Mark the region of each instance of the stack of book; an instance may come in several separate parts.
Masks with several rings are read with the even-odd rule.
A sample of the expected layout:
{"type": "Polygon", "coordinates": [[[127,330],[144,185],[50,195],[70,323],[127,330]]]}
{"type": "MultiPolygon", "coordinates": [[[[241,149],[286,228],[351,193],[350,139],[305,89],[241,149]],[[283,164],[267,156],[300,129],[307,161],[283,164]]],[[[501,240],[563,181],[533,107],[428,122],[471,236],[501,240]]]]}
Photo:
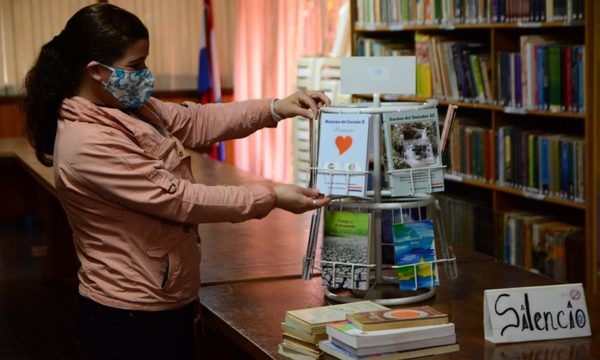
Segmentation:
{"type": "Polygon", "coordinates": [[[278,352],[287,358],[297,360],[304,360],[321,359],[323,354],[318,345],[320,341],[327,339],[326,328],[327,324],[345,320],[347,315],[353,313],[373,311],[390,310],[390,309],[371,301],[361,301],[344,304],[341,304],[287,311],[284,322],[281,323],[283,341],[279,345],[278,352]]]}
{"type": "Polygon", "coordinates": [[[456,343],[456,337],[454,324],[449,322],[447,314],[442,313],[429,306],[389,310],[382,310],[348,314],[346,320],[329,324],[325,327],[329,339],[319,342],[319,349],[326,354],[326,358],[332,358],[346,360],[366,359],[387,360],[407,359],[432,355],[443,354],[458,351],[460,346],[456,343]]]}

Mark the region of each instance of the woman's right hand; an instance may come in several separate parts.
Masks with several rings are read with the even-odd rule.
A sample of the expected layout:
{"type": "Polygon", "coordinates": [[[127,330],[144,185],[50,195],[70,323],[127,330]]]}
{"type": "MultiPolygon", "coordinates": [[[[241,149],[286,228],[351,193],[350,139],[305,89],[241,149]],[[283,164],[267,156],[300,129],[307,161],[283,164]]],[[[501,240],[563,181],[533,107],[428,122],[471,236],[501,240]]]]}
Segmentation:
{"type": "Polygon", "coordinates": [[[276,207],[297,214],[316,209],[327,204],[331,201],[331,198],[322,196],[316,189],[303,188],[296,185],[288,184],[274,186],[274,190],[277,196],[276,207]]]}

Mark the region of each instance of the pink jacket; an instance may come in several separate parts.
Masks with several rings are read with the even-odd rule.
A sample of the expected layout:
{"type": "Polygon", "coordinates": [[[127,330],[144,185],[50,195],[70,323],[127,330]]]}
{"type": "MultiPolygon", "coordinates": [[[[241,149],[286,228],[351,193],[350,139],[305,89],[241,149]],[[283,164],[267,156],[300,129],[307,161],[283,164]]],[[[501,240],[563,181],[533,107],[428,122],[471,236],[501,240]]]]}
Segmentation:
{"type": "Polygon", "coordinates": [[[277,126],[271,115],[270,100],[254,100],[228,104],[183,106],[152,99],[137,113],[144,121],[113,108],[100,107],[81,97],[64,99],[60,113],[55,145],[54,164],[57,191],[73,231],[74,243],[81,267],[78,273],[80,294],[111,307],[152,311],[177,308],[197,298],[200,285],[199,265],[200,261],[199,238],[194,224],[225,221],[234,222],[263,217],[274,208],[276,197],[273,189],[265,185],[231,186],[210,186],[194,183],[189,158],[183,147],[195,148],[226,139],[244,137],[261,128],[277,126]]]}

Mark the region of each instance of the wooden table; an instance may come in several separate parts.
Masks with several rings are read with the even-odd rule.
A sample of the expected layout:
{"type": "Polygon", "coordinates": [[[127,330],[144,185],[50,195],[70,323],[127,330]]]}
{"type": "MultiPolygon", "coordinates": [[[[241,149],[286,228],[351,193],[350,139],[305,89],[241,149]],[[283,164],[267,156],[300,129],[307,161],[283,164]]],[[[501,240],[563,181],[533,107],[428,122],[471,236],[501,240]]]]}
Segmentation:
{"type": "MultiPolygon", "coordinates": [[[[563,359],[600,357],[600,312],[595,300],[588,300],[593,337],[564,340],[503,345],[495,345],[484,341],[483,318],[483,291],[487,289],[555,284],[552,280],[515,267],[494,261],[481,261],[458,262],[458,278],[452,281],[442,278],[442,282],[435,297],[419,304],[429,304],[449,314],[456,327],[457,338],[461,348],[459,352],[447,355],[441,358],[464,359],[563,359]]],[[[204,319],[255,359],[278,359],[277,346],[281,340],[281,331],[279,325],[284,318],[286,310],[326,305],[319,277],[308,281],[291,279],[220,285],[202,288],[200,297],[202,313],[204,319]]]]}
{"type": "MultiPolygon", "coordinates": [[[[277,209],[261,220],[253,220],[237,224],[223,223],[198,225],[202,241],[202,258],[201,273],[203,285],[244,281],[269,278],[287,278],[300,276],[302,267],[302,259],[306,251],[311,213],[296,215],[277,209]]],[[[74,253],[69,226],[61,206],[56,197],[53,168],[44,166],[36,159],[34,150],[24,138],[0,139],[0,157],[16,162],[16,166],[7,166],[8,171],[23,170],[31,176],[33,186],[42,189],[22,189],[23,192],[30,191],[36,194],[33,212],[41,217],[44,224],[48,254],[45,263],[45,274],[47,278],[57,280],[75,276],[78,265],[74,253]]],[[[197,182],[209,185],[237,185],[261,182],[270,183],[262,178],[229,165],[214,160],[193,151],[189,151],[192,158],[192,171],[197,182]]],[[[4,189],[0,195],[14,191],[14,189],[4,189]]],[[[14,203],[25,202],[21,198],[14,203]]]]}

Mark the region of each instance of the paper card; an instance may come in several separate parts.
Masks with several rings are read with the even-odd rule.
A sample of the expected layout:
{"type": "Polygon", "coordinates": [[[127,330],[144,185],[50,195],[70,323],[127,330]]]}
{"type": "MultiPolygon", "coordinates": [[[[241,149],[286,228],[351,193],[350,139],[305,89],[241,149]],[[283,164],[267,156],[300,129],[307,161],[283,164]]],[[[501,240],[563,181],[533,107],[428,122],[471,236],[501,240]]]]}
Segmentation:
{"type": "Polygon", "coordinates": [[[354,196],[361,197],[365,195],[368,167],[368,155],[370,135],[370,114],[342,114],[322,112],[320,117],[319,134],[318,165],[316,187],[322,194],[336,196],[354,196]]]}
{"type": "Polygon", "coordinates": [[[342,58],[341,69],[341,87],[340,92],[343,94],[371,94],[375,93],[382,94],[391,94],[414,95],[416,87],[416,62],[414,56],[383,56],[381,57],[346,57],[342,58]]]}
{"type": "Polygon", "coordinates": [[[485,339],[493,343],[505,343],[567,338],[582,337],[591,335],[590,321],[585,300],[584,290],[581,284],[565,284],[546,286],[513,288],[490,290],[484,291],[484,307],[483,311],[485,339]]]}
{"type": "Polygon", "coordinates": [[[416,110],[408,110],[400,112],[391,112],[383,114],[386,157],[391,180],[392,196],[411,196],[417,193],[427,193],[444,191],[443,167],[439,150],[439,130],[437,108],[425,108],[416,110]]]}

